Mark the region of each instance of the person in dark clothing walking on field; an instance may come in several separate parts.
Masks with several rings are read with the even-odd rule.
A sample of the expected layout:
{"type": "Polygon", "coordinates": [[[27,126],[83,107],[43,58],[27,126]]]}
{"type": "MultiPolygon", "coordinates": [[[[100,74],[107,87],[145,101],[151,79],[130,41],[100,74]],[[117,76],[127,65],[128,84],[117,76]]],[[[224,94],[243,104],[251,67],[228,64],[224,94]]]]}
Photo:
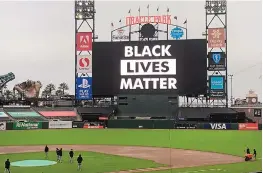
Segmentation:
{"type": "Polygon", "coordinates": [[[57,161],[59,161],[59,149],[57,147],[56,149],[57,161]]]}
{"type": "Polygon", "coordinates": [[[44,150],[46,159],[48,158],[48,156],[49,148],[46,146],[48,145],[46,145],[44,150]]]}
{"type": "Polygon", "coordinates": [[[82,154],[80,154],[77,159],[78,165],[78,170],[82,170],[81,166],[83,159],[81,155],[82,154]]]}
{"type": "Polygon", "coordinates": [[[62,153],[62,147],[59,151],[59,162],[62,163],[62,155],[63,151],[62,153]]]}
{"type": "Polygon", "coordinates": [[[69,153],[70,159],[70,163],[73,163],[73,159],[74,155],[73,149],[71,149],[69,153]]]}
{"type": "Polygon", "coordinates": [[[255,149],[254,148],[253,153],[255,159],[256,161],[256,157],[257,153],[255,149]]]}
{"type": "Polygon", "coordinates": [[[8,158],[5,162],[5,169],[4,173],[9,172],[7,173],[11,173],[10,170],[10,162],[8,158]]]}
{"type": "Polygon", "coordinates": [[[246,154],[250,154],[250,150],[247,146],[246,150],[246,154]]]}

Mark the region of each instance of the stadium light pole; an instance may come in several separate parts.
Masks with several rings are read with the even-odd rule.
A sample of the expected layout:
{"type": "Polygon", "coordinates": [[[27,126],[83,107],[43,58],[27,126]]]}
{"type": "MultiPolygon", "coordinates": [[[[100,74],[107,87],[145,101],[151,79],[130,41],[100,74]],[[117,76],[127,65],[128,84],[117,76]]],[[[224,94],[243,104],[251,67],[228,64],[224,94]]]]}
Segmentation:
{"type": "Polygon", "coordinates": [[[233,94],[232,96],[233,92],[232,94],[233,90],[232,82],[233,78],[233,74],[229,74],[231,75],[227,75],[230,77],[231,87],[231,97],[230,95],[231,99],[231,107],[233,104],[233,94]]]}
{"type": "Polygon", "coordinates": [[[77,72],[77,57],[80,55],[92,55],[92,50],[86,50],[81,51],[77,50],[77,36],[79,32],[92,32],[92,42],[93,42],[99,37],[95,35],[95,15],[96,11],[95,8],[95,4],[94,0],[75,0],[75,104],[79,103],[80,100],[77,99],[77,79],[78,77],[87,76],[87,74],[77,72]]]}

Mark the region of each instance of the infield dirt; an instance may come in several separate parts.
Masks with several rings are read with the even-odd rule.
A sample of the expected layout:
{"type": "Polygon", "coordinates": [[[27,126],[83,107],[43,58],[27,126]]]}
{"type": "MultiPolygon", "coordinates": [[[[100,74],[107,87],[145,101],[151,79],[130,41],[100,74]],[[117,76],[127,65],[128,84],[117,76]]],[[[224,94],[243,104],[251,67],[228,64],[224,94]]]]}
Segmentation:
{"type": "MultiPolygon", "coordinates": [[[[157,163],[168,165],[163,167],[142,169],[130,170],[115,172],[113,173],[118,173],[145,172],[159,170],[165,170],[173,168],[180,168],[201,166],[236,163],[245,161],[240,157],[223,154],[216,153],[188,150],[165,148],[150,147],[128,146],[118,146],[96,145],[50,145],[49,147],[51,151],[55,151],[56,148],[63,148],[63,150],[68,150],[72,149],[76,151],[91,151],[95,152],[115,155],[128,157],[135,158],[151,160],[157,163]]],[[[17,153],[36,152],[40,152],[44,151],[44,146],[5,146],[0,148],[0,154],[17,153]]]]}

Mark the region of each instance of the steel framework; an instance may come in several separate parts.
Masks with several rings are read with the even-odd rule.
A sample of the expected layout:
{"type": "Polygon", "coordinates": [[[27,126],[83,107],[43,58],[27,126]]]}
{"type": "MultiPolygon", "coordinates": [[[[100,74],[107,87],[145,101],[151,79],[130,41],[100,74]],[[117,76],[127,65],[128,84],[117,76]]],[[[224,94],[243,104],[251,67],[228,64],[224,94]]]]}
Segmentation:
{"type": "Polygon", "coordinates": [[[95,15],[96,11],[95,8],[95,4],[94,0],[75,0],[75,95],[76,105],[78,102],[78,100],[76,100],[77,90],[77,78],[80,77],[84,76],[88,76],[88,74],[81,73],[77,73],[77,56],[80,55],[92,55],[92,51],[77,51],[77,34],[80,32],[92,32],[92,40],[94,43],[96,38],[97,40],[97,36],[95,34],[95,15]]]}
{"type": "Polygon", "coordinates": [[[207,42],[207,65],[209,62],[209,58],[208,54],[212,52],[220,52],[224,55],[225,61],[225,70],[208,70],[208,66],[207,69],[207,85],[209,89],[208,90],[210,90],[211,85],[209,81],[209,76],[223,76],[225,80],[224,81],[224,95],[223,97],[213,98],[210,97],[210,92],[208,91],[208,93],[206,101],[207,106],[219,106],[228,107],[228,72],[227,67],[228,69],[227,62],[227,4],[226,0],[206,0],[205,8],[206,14],[206,30],[205,34],[207,42]],[[223,29],[224,31],[224,38],[225,38],[224,42],[225,46],[223,47],[214,47],[210,48],[208,44],[209,44],[209,38],[208,34],[209,29],[223,29]]]}
{"type": "MultiPolygon", "coordinates": [[[[170,27],[177,27],[182,29],[185,33],[185,39],[187,39],[187,23],[186,26],[182,26],[173,24],[167,24],[153,23],[149,23],[153,25],[155,29],[155,33],[153,37],[151,38],[147,38],[143,37],[141,33],[141,29],[143,25],[143,24],[138,23],[140,24],[125,25],[111,30],[111,42],[118,41],[123,41],[121,40],[114,40],[113,37],[114,33],[115,33],[120,30],[124,30],[124,29],[128,28],[128,39],[124,41],[145,41],[164,40],[169,40],[174,39],[168,35],[171,30],[170,27]],[[165,34],[166,39],[161,39],[159,33],[165,33],[166,35],[165,34]],[[132,37],[134,34],[138,34],[138,38],[137,36],[136,39],[132,39],[132,37]],[[165,29],[160,29],[160,26],[166,26],[165,29]],[[135,28],[137,29],[134,29],[135,28]]],[[[139,15],[140,17],[140,12],[139,15]]],[[[148,15],[149,17],[149,12],[148,15]]],[[[168,17],[168,12],[167,15],[168,17]]]]}

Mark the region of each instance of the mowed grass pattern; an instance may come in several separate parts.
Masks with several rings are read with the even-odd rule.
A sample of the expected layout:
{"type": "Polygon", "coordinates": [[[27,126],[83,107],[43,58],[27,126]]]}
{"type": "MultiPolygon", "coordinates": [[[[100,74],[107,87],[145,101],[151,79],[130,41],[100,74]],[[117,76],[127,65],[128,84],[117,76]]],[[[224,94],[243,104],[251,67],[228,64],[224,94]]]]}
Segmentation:
{"type": "MultiPolygon", "coordinates": [[[[155,163],[156,162],[146,160],[130,158],[98,153],[93,152],[81,151],[75,151],[76,154],[82,153],[83,157],[82,172],[96,173],[103,172],[107,172],[125,170],[140,168],[158,167],[163,165],[155,163]]],[[[63,162],[51,166],[37,167],[21,167],[11,166],[11,172],[18,173],[72,173],[77,172],[77,166],[76,157],[73,164],[69,163],[68,151],[64,151],[63,162]]],[[[0,155],[0,163],[4,163],[7,158],[9,158],[11,162],[25,160],[45,160],[45,156],[44,152],[35,152],[37,153],[14,154],[0,155]]],[[[49,152],[49,160],[56,161],[56,156],[55,152],[49,152]]]]}
{"type": "MultiPolygon", "coordinates": [[[[142,130],[120,129],[105,129],[101,130],[89,129],[72,129],[68,130],[40,130],[18,131],[6,131],[0,132],[0,139],[1,137],[0,145],[4,146],[7,145],[40,145],[51,144],[92,144],[119,145],[142,146],[146,146],[167,147],[215,152],[229,154],[239,156],[243,156],[245,147],[248,146],[252,149],[256,148],[258,152],[258,157],[261,158],[262,154],[262,135],[261,131],[237,131],[193,130],[142,130]]],[[[230,173],[240,173],[240,171],[246,173],[252,171],[256,171],[260,170],[262,165],[261,160],[254,162],[225,165],[218,165],[213,167],[218,168],[225,168],[230,173]]],[[[172,172],[181,172],[191,170],[197,170],[195,169],[206,170],[211,167],[203,167],[199,168],[189,168],[173,170],[172,172]]],[[[171,171],[162,171],[163,173],[167,173],[171,171]]]]}

